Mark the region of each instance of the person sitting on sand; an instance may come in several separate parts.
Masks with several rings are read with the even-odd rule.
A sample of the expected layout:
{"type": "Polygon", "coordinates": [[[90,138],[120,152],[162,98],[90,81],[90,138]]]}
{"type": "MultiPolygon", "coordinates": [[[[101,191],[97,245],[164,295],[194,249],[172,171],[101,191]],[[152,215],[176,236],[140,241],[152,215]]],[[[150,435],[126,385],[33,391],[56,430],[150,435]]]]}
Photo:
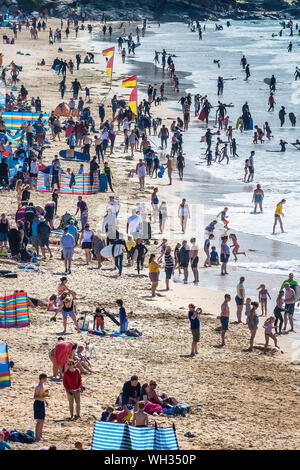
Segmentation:
{"type": "Polygon", "coordinates": [[[80,441],[76,441],[74,445],[74,450],[84,450],[82,443],[80,441]]]}
{"type": "Polygon", "coordinates": [[[146,382],[142,387],[140,395],[140,400],[143,400],[145,404],[145,412],[149,414],[158,415],[156,414],[162,415],[164,414],[161,404],[153,403],[149,400],[149,394],[150,388],[149,386],[146,382]]]}
{"type": "Polygon", "coordinates": [[[109,421],[110,416],[114,411],[114,409],[110,406],[108,406],[105,411],[102,412],[101,416],[100,421],[105,421],[105,422],[109,421]]]}
{"type": "Polygon", "coordinates": [[[151,380],[149,384],[149,390],[148,394],[149,400],[150,402],[158,404],[162,406],[162,407],[168,405],[176,405],[178,402],[175,398],[167,395],[167,393],[163,393],[159,396],[156,390],[157,385],[156,381],[152,380],[151,380]]]}
{"type": "Polygon", "coordinates": [[[59,308],[57,301],[57,297],[54,293],[53,295],[51,295],[47,303],[47,311],[57,311],[59,308]]]}
{"type": "Polygon", "coordinates": [[[149,423],[148,422],[148,414],[144,411],[145,407],[145,403],[142,401],[141,400],[138,404],[138,411],[135,412],[133,416],[132,425],[136,427],[148,427],[149,423]]]}
{"type": "Polygon", "coordinates": [[[83,354],[84,348],[83,346],[78,346],[77,349],[74,354],[74,359],[76,362],[76,366],[80,371],[82,373],[87,373],[85,372],[93,373],[93,370],[91,369],[91,365],[86,356],[83,354]]]}

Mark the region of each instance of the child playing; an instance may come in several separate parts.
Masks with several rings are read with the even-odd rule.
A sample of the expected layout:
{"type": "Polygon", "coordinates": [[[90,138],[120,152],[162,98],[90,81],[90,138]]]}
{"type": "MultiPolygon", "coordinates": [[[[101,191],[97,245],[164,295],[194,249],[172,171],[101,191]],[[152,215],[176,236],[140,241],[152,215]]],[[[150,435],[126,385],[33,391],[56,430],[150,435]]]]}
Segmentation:
{"type": "Polygon", "coordinates": [[[212,233],[214,231],[215,227],[215,226],[217,223],[216,219],[215,221],[214,219],[205,229],[207,232],[212,233]]]}
{"type": "Polygon", "coordinates": [[[275,346],[275,347],[279,349],[279,347],[277,343],[277,339],[275,335],[272,332],[273,327],[274,329],[274,325],[275,317],[271,316],[265,322],[263,326],[265,330],[265,339],[264,354],[266,354],[268,345],[269,343],[269,339],[272,338],[274,342],[275,346]]]}
{"type": "Polygon", "coordinates": [[[228,219],[226,219],[228,208],[229,207],[226,207],[217,215],[217,219],[220,215],[221,216],[221,220],[224,225],[224,227],[226,230],[230,230],[229,229],[228,225],[229,223],[228,219]]]}
{"type": "Polygon", "coordinates": [[[253,140],[254,145],[255,144],[259,143],[258,142],[258,134],[255,130],[253,140]]]}
{"type": "Polygon", "coordinates": [[[251,305],[251,298],[246,298],[245,307],[246,324],[247,324],[249,313],[250,315],[251,305]]]}
{"type": "Polygon", "coordinates": [[[35,431],[35,439],[37,442],[42,440],[42,434],[45,417],[45,406],[49,406],[45,398],[49,395],[49,391],[44,389],[44,385],[47,381],[47,374],[40,374],[39,379],[39,383],[35,389],[34,394],[34,399],[35,399],[33,407],[34,409],[34,417],[37,421],[35,431]]]}
{"type": "Polygon", "coordinates": [[[270,300],[271,298],[271,297],[269,293],[264,284],[262,284],[256,289],[259,290],[259,301],[261,305],[262,316],[266,316],[267,314],[267,298],[268,296],[270,300]]]}
{"type": "Polygon", "coordinates": [[[146,412],[144,411],[145,405],[146,404],[142,401],[141,400],[138,404],[138,411],[135,412],[133,416],[132,425],[136,427],[147,427],[148,425],[148,416],[146,412]]]}
{"type": "Polygon", "coordinates": [[[237,238],[235,234],[230,234],[229,237],[231,240],[233,244],[231,247],[234,247],[232,251],[232,253],[234,256],[235,261],[237,261],[237,255],[242,254],[244,254],[246,257],[246,253],[244,252],[239,252],[240,245],[239,244],[237,240],[237,238]]]}
{"type": "Polygon", "coordinates": [[[4,440],[5,436],[4,434],[1,430],[0,433],[0,451],[3,450],[10,450],[13,448],[4,440]]]}
{"type": "Polygon", "coordinates": [[[109,421],[109,419],[111,415],[114,411],[114,409],[112,407],[108,406],[104,412],[103,411],[100,419],[100,421],[109,421]]]}
{"type": "Polygon", "coordinates": [[[94,330],[103,331],[104,327],[104,318],[102,314],[101,313],[101,309],[97,307],[94,316],[94,321],[93,328],[94,330]]]}
{"type": "Polygon", "coordinates": [[[247,159],[245,160],[244,173],[244,183],[246,182],[248,173],[248,165],[249,159],[247,159]]]}
{"type": "Polygon", "coordinates": [[[211,265],[219,265],[219,256],[216,250],[216,247],[214,246],[211,247],[210,257],[210,261],[211,265]]]}

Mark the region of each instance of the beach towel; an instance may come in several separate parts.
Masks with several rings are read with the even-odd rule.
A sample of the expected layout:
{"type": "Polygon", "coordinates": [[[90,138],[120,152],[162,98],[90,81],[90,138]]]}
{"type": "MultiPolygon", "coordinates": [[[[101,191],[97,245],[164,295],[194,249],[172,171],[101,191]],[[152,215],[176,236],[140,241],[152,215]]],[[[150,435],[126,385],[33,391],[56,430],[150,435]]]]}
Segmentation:
{"type": "Polygon", "coordinates": [[[60,342],[56,344],[54,351],[54,356],[57,367],[61,367],[63,366],[67,363],[69,354],[70,354],[73,346],[73,343],[69,342],[60,342]]]}
{"type": "Polygon", "coordinates": [[[3,387],[9,387],[11,386],[10,373],[10,369],[8,355],[8,351],[7,344],[3,342],[0,342],[0,388],[3,387]]]}
{"type": "Polygon", "coordinates": [[[142,428],[130,426],[127,423],[123,424],[95,421],[91,450],[179,450],[175,427],[174,425],[168,428],[158,428],[157,426],[153,426],[142,428]]]}
{"type": "MultiPolygon", "coordinates": [[[[99,192],[99,176],[96,172],[94,175],[94,179],[93,186],[90,185],[90,173],[83,173],[75,176],[75,185],[70,186],[71,176],[66,174],[60,174],[59,177],[60,188],[58,192],[62,194],[95,194],[99,192]]],[[[52,189],[50,187],[50,180],[49,183],[48,190],[45,184],[45,175],[39,171],[37,181],[37,191],[47,192],[52,192],[52,189]]],[[[49,176],[52,177],[52,175],[49,176]]]]}
{"type": "Polygon", "coordinates": [[[16,328],[28,326],[30,325],[29,316],[27,294],[24,292],[19,292],[14,294],[6,296],[0,296],[0,328],[5,328],[16,327],[16,328]]]}

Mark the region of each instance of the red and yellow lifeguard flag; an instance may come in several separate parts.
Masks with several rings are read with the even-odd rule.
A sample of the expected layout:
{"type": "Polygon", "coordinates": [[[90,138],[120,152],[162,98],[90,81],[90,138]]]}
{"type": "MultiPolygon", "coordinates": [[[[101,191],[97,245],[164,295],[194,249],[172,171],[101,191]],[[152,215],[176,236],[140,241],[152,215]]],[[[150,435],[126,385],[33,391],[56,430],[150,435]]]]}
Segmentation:
{"type": "Polygon", "coordinates": [[[109,57],[109,59],[107,63],[107,70],[106,68],[107,75],[110,79],[112,78],[113,66],[114,57],[115,47],[110,47],[112,48],[109,48],[102,50],[102,55],[108,57],[109,57]]]}
{"type": "Polygon", "coordinates": [[[129,102],[129,106],[132,111],[136,116],[137,114],[137,87],[135,87],[132,91],[130,95],[129,102]]]}
{"type": "Polygon", "coordinates": [[[102,55],[105,56],[109,56],[109,57],[113,56],[115,51],[115,47],[110,47],[112,48],[109,48],[102,50],[102,55]]]}
{"type": "Polygon", "coordinates": [[[125,87],[136,87],[137,85],[137,76],[135,75],[123,80],[122,82],[122,86],[125,87]]]}

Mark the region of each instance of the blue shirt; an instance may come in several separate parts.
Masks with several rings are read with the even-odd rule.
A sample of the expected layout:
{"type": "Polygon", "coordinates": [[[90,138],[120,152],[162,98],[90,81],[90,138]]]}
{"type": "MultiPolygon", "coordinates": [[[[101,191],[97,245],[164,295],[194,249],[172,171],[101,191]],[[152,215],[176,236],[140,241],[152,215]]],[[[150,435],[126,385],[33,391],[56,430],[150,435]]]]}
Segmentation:
{"type": "Polygon", "coordinates": [[[211,251],[210,255],[210,259],[213,261],[217,260],[218,253],[215,251],[211,251]]]}
{"type": "Polygon", "coordinates": [[[77,229],[75,225],[70,225],[72,224],[68,225],[68,230],[70,234],[74,237],[75,237],[75,234],[76,236],[78,230],[77,229]]]}
{"type": "Polygon", "coordinates": [[[200,327],[200,322],[198,317],[194,319],[190,318],[194,315],[195,312],[193,311],[189,311],[188,313],[188,317],[190,321],[190,326],[191,330],[195,329],[199,329],[200,327]]]}
{"type": "Polygon", "coordinates": [[[75,244],[74,237],[69,233],[64,233],[61,238],[60,241],[60,246],[63,248],[73,248],[75,244]]]}
{"type": "Polygon", "coordinates": [[[119,312],[119,316],[120,324],[122,324],[126,321],[127,317],[126,316],[126,312],[124,307],[120,307],[119,312]]]}
{"type": "Polygon", "coordinates": [[[37,221],[33,221],[32,224],[32,232],[31,230],[32,236],[38,236],[37,228],[40,222],[39,220],[37,221]]]}

